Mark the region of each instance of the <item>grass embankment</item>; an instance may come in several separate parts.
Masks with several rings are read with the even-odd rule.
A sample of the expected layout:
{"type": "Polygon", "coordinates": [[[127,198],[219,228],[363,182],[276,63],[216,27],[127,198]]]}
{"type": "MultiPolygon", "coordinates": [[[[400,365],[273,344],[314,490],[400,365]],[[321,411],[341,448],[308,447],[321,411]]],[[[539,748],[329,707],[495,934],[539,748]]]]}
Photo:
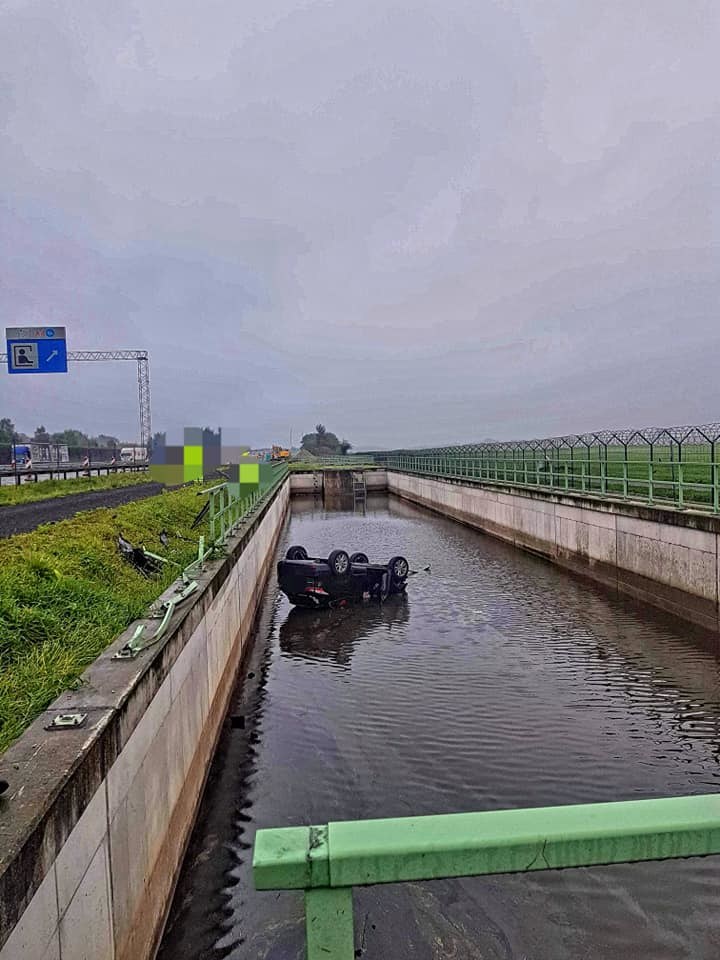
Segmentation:
{"type": "Polygon", "coordinates": [[[371,462],[361,463],[350,463],[346,464],[340,463],[330,465],[326,463],[309,461],[293,461],[288,464],[289,472],[296,472],[320,471],[329,470],[333,471],[342,470],[361,470],[375,467],[375,464],[371,462]]]}
{"type": "Polygon", "coordinates": [[[205,526],[191,532],[190,526],[203,502],[196,494],[201,487],[195,485],[111,509],[98,509],[0,542],[0,753],[65,689],[73,685],[82,672],[121,630],[146,612],[147,608],[178,575],[178,569],[167,564],[158,578],[146,579],[118,554],[116,539],[119,532],[131,541],[185,566],[197,555],[197,547],[176,537],[176,533],[197,541],[205,526]],[[170,545],[165,549],[157,537],[163,528],[170,534],[170,545]]]}
{"type": "Polygon", "coordinates": [[[73,494],[101,490],[109,490],[141,484],[153,480],[148,473],[131,471],[103,476],[82,477],[68,480],[45,480],[37,482],[24,482],[19,485],[13,484],[0,484],[0,506],[5,505],[22,504],[61,497],[73,494]]]}

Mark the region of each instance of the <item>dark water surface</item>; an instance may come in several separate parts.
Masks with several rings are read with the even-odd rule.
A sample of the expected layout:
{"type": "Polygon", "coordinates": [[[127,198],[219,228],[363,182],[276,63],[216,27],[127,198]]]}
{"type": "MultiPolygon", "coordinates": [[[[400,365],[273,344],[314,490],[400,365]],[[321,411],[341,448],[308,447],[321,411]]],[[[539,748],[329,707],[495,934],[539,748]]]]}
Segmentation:
{"type": "MultiPolygon", "coordinates": [[[[228,726],[221,740],[160,953],[160,960],[215,958],[288,960],[305,956],[302,894],[253,891],[250,872],[251,848],[256,828],[321,823],[341,819],[388,817],[705,793],[719,790],[720,694],[717,658],[706,637],[639,604],[626,601],[509,546],[395,499],[371,501],[366,516],[327,511],[313,501],[297,501],[279,554],[291,543],[305,544],[311,555],[326,555],[334,546],[363,551],[379,561],[402,552],[416,569],[430,563],[432,569],[410,579],[407,599],[393,598],[385,605],[319,612],[292,610],[271,579],[246,679],[239,685],[230,713],[245,716],[245,728],[228,726]]],[[[355,890],[356,945],[366,960],[451,958],[561,960],[716,958],[720,953],[720,858],[715,858],[384,886],[355,890]]]]}

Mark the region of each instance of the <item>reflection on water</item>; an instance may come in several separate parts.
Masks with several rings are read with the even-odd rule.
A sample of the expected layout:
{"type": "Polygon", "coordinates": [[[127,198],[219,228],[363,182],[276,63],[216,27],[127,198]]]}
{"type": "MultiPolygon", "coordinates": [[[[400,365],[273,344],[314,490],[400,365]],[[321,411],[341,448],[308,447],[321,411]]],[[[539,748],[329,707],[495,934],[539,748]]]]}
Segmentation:
{"type": "MultiPolygon", "coordinates": [[[[420,572],[409,581],[407,598],[331,611],[294,611],[271,581],[246,680],[239,687],[230,713],[245,717],[245,726],[229,727],[221,741],[160,954],[161,960],[212,958],[299,958],[303,956],[302,897],[296,893],[254,893],[250,872],[251,843],[257,828],[343,819],[396,816],[713,792],[719,787],[720,689],[714,640],[636,603],[619,599],[536,558],[398,500],[371,497],[366,515],[331,512],[312,499],[296,501],[280,554],[290,542],[304,544],[313,555],[326,555],[333,547],[365,551],[376,561],[402,552],[420,572]]],[[[720,947],[717,889],[718,858],[370,888],[356,892],[357,944],[364,958],[530,958],[534,960],[715,958],[720,947]]]]}
{"type": "Polygon", "coordinates": [[[317,610],[291,609],[278,631],[280,650],[284,656],[330,662],[340,666],[350,666],[354,648],[384,626],[390,634],[398,624],[407,622],[409,615],[407,595],[393,595],[382,605],[375,601],[342,608],[317,610]]]}

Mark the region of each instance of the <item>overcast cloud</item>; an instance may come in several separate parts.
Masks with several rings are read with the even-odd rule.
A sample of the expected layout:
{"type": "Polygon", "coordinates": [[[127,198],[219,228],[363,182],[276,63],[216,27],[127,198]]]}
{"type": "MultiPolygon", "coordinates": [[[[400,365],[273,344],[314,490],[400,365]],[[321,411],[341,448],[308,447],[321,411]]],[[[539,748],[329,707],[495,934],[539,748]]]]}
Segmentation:
{"type": "MultiPolygon", "coordinates": [[[[154,428],[177,432],[184,424],[222,425],[229,440],[262,444],[296,438],[320,421],[361,448],[550,435],[603,427],[719,420],[720,182],[720,8],[714,0],[483,0],[323,2],[280,0],[4,0],[0,6],[0,165],[2,172],[0,303],[5,324],[65,323],[71,349],[146,348],[150,351],[154,428]]],[[[97,365],[59,377],[0,377],[0,415],[11,415],[21,429],[77,427],[134,438],[137,419],[133,365],[97,365]]]]}

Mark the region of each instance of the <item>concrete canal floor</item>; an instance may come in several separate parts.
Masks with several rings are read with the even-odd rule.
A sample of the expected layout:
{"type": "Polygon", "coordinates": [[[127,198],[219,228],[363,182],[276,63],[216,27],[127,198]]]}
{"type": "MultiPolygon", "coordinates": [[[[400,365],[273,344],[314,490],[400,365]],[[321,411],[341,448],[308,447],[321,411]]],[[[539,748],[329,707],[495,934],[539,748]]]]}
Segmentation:
{"type": "MultiPolygon", "coordinates": [[[[429,563],[432,569],[411,578],[406,599],[394,598],[385,605],[320,612],[294,611],[271,580],[246,678],[237,689],[187,856],[159,956],[160,960],[293,960],[304,956],[302,894],[254,892],[249,871],[255,829],[354,818],[402,816],[713,792],[720,789],[720,689],[717,657],[710,639],[639,604],[623,600],[509,546],[397,500],[371,499],[366,516],[324,510],[317,502],[296,500],[279,556],[291,542],[305,545],[311,555],[325,555],[334,547],[363,551],[379,561],[402,552],[417,570],[429,563]]],[[[615,960],[625,958],[714,960],[720,953],[720,858],[702,859],[369,888],[355,891],[356,946],[365,960],[460,958],[531,960],[615,960]]]]}

